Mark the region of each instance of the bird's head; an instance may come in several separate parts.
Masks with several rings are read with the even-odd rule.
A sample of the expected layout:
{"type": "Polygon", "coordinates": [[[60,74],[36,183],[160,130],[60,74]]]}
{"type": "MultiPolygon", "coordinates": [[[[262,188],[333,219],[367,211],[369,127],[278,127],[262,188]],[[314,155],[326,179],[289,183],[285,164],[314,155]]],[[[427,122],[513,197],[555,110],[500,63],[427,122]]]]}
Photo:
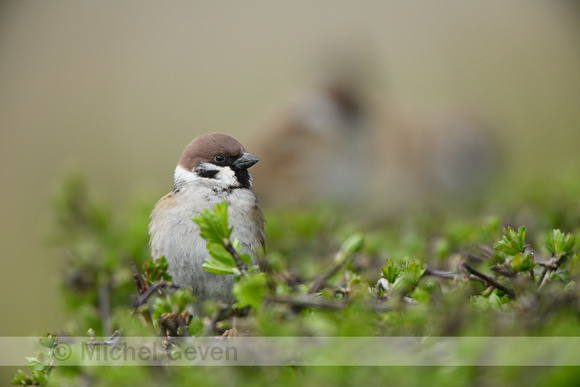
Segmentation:
{"type": "Polygon", "coordinates": [[[213,133],[195,138],[184,150],[175,173],[175,185],[176,189],[188,182],[194,181],[211,186],[224,189],[251,188],[251,178],[247,169],[258,162],[258,158],[248,153],[242,144],[234,138],[226,134],[220,133],[213,133]]]}

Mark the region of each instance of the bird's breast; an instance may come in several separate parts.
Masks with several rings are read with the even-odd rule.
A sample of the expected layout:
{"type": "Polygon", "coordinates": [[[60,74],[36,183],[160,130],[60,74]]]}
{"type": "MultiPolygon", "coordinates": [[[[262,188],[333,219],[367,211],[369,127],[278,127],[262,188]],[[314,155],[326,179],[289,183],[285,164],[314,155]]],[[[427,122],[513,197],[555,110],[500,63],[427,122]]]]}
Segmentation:
{"type": "Polygon", "coordinates": [[[200,214],[203,209],[208,208],[212,209],[215,204],[225,201],[228,203],[228,214],[229,226],[233,228],[231,239],[239,239],[241,243],[241,254],[251,254],[253,264],[256,264],[254,251],[263,244],[264,237],[263,224],[263,218],[257,206],[257,199],[251,190],[243,189],[236,189],[229,193],[225,192],[216,194],[213,190],[201,189],[194,190],[182,188],[179,192],[169,194],[159,201],[153,211],[149,228],[151,239],[151,249],[153,258],[166,257],[170,274],[176,284],[187,287],[192,289],[198,298],[222,299],[227,302],[231,297],[231,287],[233,283],[231,276],[218,276],[205,272],[202,267],[204,261],[209,255],[206,248],[206,241],[201,238],[199,227],[193,222],[192,218],[200,214]]]}

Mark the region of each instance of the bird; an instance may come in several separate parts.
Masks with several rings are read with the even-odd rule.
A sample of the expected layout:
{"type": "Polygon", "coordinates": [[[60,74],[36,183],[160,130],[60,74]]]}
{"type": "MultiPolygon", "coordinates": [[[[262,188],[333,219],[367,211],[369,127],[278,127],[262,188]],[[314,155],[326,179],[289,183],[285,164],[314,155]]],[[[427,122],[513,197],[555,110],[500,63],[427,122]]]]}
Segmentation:
{"type": "Polygon", "coordinates": [[[340,208],[357,217],[380,220],[410,210],[435,205],[449,199],[454,201],[476,197],[496,174],[500,150],[493,134],[497,129],[485,114],[478,113],[475,107],[442,104],[434,107],[406,106],[381,88],[377,90],[381,76],[369,73],[367,56],[351,57],[348,52],[343,55],[339,53],[328,60],[322,75],[302,88],[298,95],[256,126],[252,148],[261,154],[263,162],[253,170],[256,181],[255,189],[264,208],[285,209],[299,209],[321,204],[340,208]]]}
{"type": "Polygon", "coordinates": [[[368,168],[371,164],[368,151],[371,146],[370,133],[364,110],[357,98],[352,96],[349,89],[339,87],[321,87],[301,95],[289,110],[269,121],[264,129],[256,135],[253,145],[262,153],[264,159],[285,167],[276,169],[273,165],[258,165],[254,173],[259,183],[255,188],[264,205],[282,208],[289,208],[310,202],[326,202],[349,203],[370,184],[368,172],[368,168]]]}
{"type": "Polygon", "coordinates": [[[158,201],[153,208],[148,229],[150,237],[151,254],[153,259],[166,258],[173,285],[191,289],[199,303],[205,300],[216,300],[232,305],[235,301],[232,292],[234,282],[233,275],[218,275],[203,271],[202,264],[209,255],[206,248],[206,242],[200,235],[199,227],[191,219],[207,208],[212,209],[214,205],[225,201],[228,205],[228,226],[232,228],[231,240],[238,239],[241,245],[241,254],[250,254],[252,266],[257,263],[256,253],[265,245],[264,217],[252,188],[252,179],[248,169],[258,162],[258,158],[248,153],[245,148],[238,140],[224,133],[213,133],[197,137],[186,146],[175,170],[173,190],[158,201]]]}
{"type": "Polygon", "coordinates": [[[285,209],[305,208],[322,203],[337,206],[357,216],[382,219],[406,210],[436,204],[447,197],[455,200],[466,199],[480,192],[492,178],[496,169],[499,151],[488,120],[468,109],[454,108],[441,108],[434,112],[415,107],[408,108],[391,99],[376,101],[355,89],[338,84],[328,84],[309,88],[259,127],[256,131],[252,148],[259,152],[264,163],[253,170],[256,181],[255,189],[264,208],[285,209]]]}

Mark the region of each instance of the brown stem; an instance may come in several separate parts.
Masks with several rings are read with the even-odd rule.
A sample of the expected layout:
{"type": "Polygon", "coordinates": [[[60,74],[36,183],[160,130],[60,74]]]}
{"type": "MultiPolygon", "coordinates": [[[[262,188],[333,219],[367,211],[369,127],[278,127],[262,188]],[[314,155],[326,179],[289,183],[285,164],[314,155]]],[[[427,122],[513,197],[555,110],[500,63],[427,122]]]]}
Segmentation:
{"type": "MultiPolygon", "coordinates": [[[[349,306],[349,303],[344,301],[334,302],[321,299],[316,299],[309,297],[296,298],[288,297],[266,297],[264,301],[274,303],[287,304],[299,310],[307,308],[317,308],[335,310],[341,310],[349,306]]],[[[391,307],[381,303],[370,303],[365,305],[366,308],[378,313],[384,313],[390,311],[391,307]]]]}
{"type": "Polygon", "coordinates": [[[131,265],[131,267],[133,278],[139,294],[142,294],[144,290],[135,264],[132,260],[131,265]]]}
{"type": "Polygon", "coordinates": [[[317,276],[313,281],[308,290],[308,294],[313,294],[320,290],[324,285],[326,281],[340,271],[352,258],[352,254],[346,254],[342,252],[338,252],[332,265],[325,271],[317,276]]]}
{"type": "Polygon", "coordinates": [[[154,283],[150,286],[142,293],[139,296],[135,297],[134,304],[133,302],[134,309],[138,309],[142,305],[146,303],[148,299],[152,294],[160,289],[168,287],[173,289],[177,289],[180,287],[164,280],[161,280],[154,283]]]}
{"type": "Polygon", "coordinates": [[[222,244],[223,246],[234,259],[236,263],[237,267],[242,275],[245,275],[247,272],[247,266],[241,259],[239,255],[232,245],[229,239],[227,238],[223,238],[222,240],[222,244]]]}
{"type": "Polygon", "coordinates": [[[338,272],[339,272],[343,265],[340,263],[335,263],[335,264],[319,275],[315,277],[313,281],[308,290],[308,294],[312,294],[315,293],[321,289],[326,281],[333,276],[338,272]]]}

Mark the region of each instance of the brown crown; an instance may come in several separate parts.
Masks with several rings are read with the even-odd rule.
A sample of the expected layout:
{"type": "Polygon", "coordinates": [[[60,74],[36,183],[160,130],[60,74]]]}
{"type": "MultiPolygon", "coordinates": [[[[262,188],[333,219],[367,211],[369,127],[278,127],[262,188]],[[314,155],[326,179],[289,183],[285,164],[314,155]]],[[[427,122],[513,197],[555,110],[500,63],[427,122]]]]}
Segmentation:
{"type": "Polygon", "coordinates": [[[226,134],[220,133],[213,133],[201,136],[194,139],[191,143],[187,145],[179,161],[179,165],[183,168],[189,170],[194,170],[201,161],[211,161],[216,154],[221,154],[233,156],[238,155],[246,151],[246,150],[240,142],[234,138],[226,134]]]}

